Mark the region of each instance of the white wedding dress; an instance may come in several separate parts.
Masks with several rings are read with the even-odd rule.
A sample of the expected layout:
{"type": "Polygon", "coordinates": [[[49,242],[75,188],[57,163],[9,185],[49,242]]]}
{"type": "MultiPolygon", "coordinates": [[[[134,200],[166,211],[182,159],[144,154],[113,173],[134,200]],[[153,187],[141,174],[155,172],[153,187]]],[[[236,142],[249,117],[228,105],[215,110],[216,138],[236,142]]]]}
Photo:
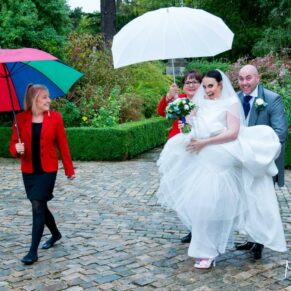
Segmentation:
{"type": "Polygon", "coordinates": [[[199,152],[191,153],[185,150],[190,138],[206,138],[220,133],[227,128],[226,118],[229,107],[238,102],[237,98],[223,100],[202,99],[195,115],[191,117],[192,131],[188,134],[179,134],[170,139],[166,144],[158,161],[158,165],[161,176],[160,186],[157,193],[159,203],[176,211],[181,220],[192,233],[192,238],[188,252],[189,256],[200,258],[212,258],[225,251],[234,230],[242,231],[250,236],[253,240],[266,246],[276,251],[286,251],[286,245],[282,224],[272,178],[277,172],[274,160],[278,155],[281,147],[276,133],[268,126],[241,127],[237,140],[216,145],[208,145],[199,152]]]}

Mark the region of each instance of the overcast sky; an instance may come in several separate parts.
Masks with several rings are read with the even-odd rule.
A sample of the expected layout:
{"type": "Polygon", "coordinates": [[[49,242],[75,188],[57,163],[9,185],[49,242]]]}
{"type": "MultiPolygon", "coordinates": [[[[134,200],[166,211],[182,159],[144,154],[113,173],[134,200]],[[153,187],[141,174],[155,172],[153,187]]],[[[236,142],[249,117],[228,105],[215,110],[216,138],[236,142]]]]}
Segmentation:
{"type": "Polygon", "coordinates": [[[100,0],[67,0],[67,2],[71,9],[73,9],[77,7],[81,7],[83,12],[89,12],[100,11],[100,0]]]}

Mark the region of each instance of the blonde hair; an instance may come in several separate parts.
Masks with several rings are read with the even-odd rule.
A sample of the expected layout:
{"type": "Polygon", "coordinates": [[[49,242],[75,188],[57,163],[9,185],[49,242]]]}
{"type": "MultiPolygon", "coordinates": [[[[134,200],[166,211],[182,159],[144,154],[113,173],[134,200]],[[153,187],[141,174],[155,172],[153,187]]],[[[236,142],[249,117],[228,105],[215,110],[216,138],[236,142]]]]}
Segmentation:
{"type": "Polygon", "coordinates": [[[38,113],[36,107],[36,102],[39,96],[41,91],[47,91],[48,95],[49,93],[49,91],[47,87],[43,85],[39,84],[28,84],[26,90],[24,98],[24,109],[26,110],[30,110],[34,113],[38,113]]]}

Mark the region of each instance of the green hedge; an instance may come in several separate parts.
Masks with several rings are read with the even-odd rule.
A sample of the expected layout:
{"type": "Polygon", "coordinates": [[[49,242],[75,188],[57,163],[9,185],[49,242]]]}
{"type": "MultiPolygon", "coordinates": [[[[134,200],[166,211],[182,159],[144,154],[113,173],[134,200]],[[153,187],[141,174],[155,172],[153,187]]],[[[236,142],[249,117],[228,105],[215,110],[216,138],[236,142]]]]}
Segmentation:
{"type": "Polygon", "coordinates": [[[123,160],[134,157],[138,154],[162,144],[166,141],[168,132],[170,125],[169,121],[163,118],[152,118],[147,120],[122,124],[115,127],[101,128],[67,128],[66,131],[73,160],[123,160]]]}
{"type": "MultiPolygon", "coordinates": [[[[168,130],[171,126],[170,122],[164,118],[157,117],[137,122],[126,123],[114,127],[100,128],[88,128],[84,127],[72,128],[66,128],[67,135],[70,149],[73,160],[124,160],[128,158],[131,158],[143,152],[165,143],[167,139],[168,130]]],[[[1,140],[0,149],[0,157],[11,157],[8,151],[8,147],[11,134],[11,128],[0,128],[0,136],[1,140]]]]}
{"type": "MultiPolygon", "coordinates": [[[[131,158],[143,152],[165,143],[169,129],[171,125],[169,121],[163,118],[152,118],[144,121],[126,123],[115,127],[107,128],[67,128],[66,130],[73,161],[74,160],[124,160],[128,158],[131,158]]],[[[10,157],[8,149],[11,133],[11,128],[0,127],[0,157],[10,157]]],[[[288,135],[288,140],[286,144],[285,159],[285,166],[291,169],[291,128],[288,135]]]]}
{"type": "Polygon", "coordinates": [[[10,153],[9,152],[9,144],[11,136],[11,128],[9,127],[0,127],[0,157],[11,157],[10,153]]]}

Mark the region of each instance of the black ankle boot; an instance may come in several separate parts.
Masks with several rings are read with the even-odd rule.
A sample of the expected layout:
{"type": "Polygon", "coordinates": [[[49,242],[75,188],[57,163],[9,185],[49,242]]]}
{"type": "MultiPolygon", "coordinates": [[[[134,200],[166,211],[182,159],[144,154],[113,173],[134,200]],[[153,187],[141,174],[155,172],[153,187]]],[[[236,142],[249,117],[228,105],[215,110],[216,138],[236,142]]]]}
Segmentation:
{"type": "Polygon", "coordinates": [[[184,243],[190,243],[191,241],[191,237],[192,239],[191,231],[189,234],[181,238],[181,242],[184,243]]]}
{"type": "Polygon", "coordinates": [[[257,243],[256,242],[251,250],[252,254],[253,252],[254,258],[255,260],[260,259],[261,259],[263,250],[264,249],[264,245],[257,243]]]}
{"type": "Polygon", "coordinates": [[[57,236],[53,236],[42,245],[42,249],[48,249],[54,246],[55,243],[62,238],[62,236],[60,232],[57,236]]]}
{"type": "Polygon", "coordinates": [[[251,242],[244,242],[246,243],[236,244],[235,246],[237,251],[238,250],[250,250],[254,247],[255,243],[251,242]]]}
{"type": "Polygon", "coordinates": [[[25,264],[26,265],[30,265],[37,261],[38,259],[38,257],[36,253],[34,254],[29,253],[21,259],[21,262],[25,264]]]}

